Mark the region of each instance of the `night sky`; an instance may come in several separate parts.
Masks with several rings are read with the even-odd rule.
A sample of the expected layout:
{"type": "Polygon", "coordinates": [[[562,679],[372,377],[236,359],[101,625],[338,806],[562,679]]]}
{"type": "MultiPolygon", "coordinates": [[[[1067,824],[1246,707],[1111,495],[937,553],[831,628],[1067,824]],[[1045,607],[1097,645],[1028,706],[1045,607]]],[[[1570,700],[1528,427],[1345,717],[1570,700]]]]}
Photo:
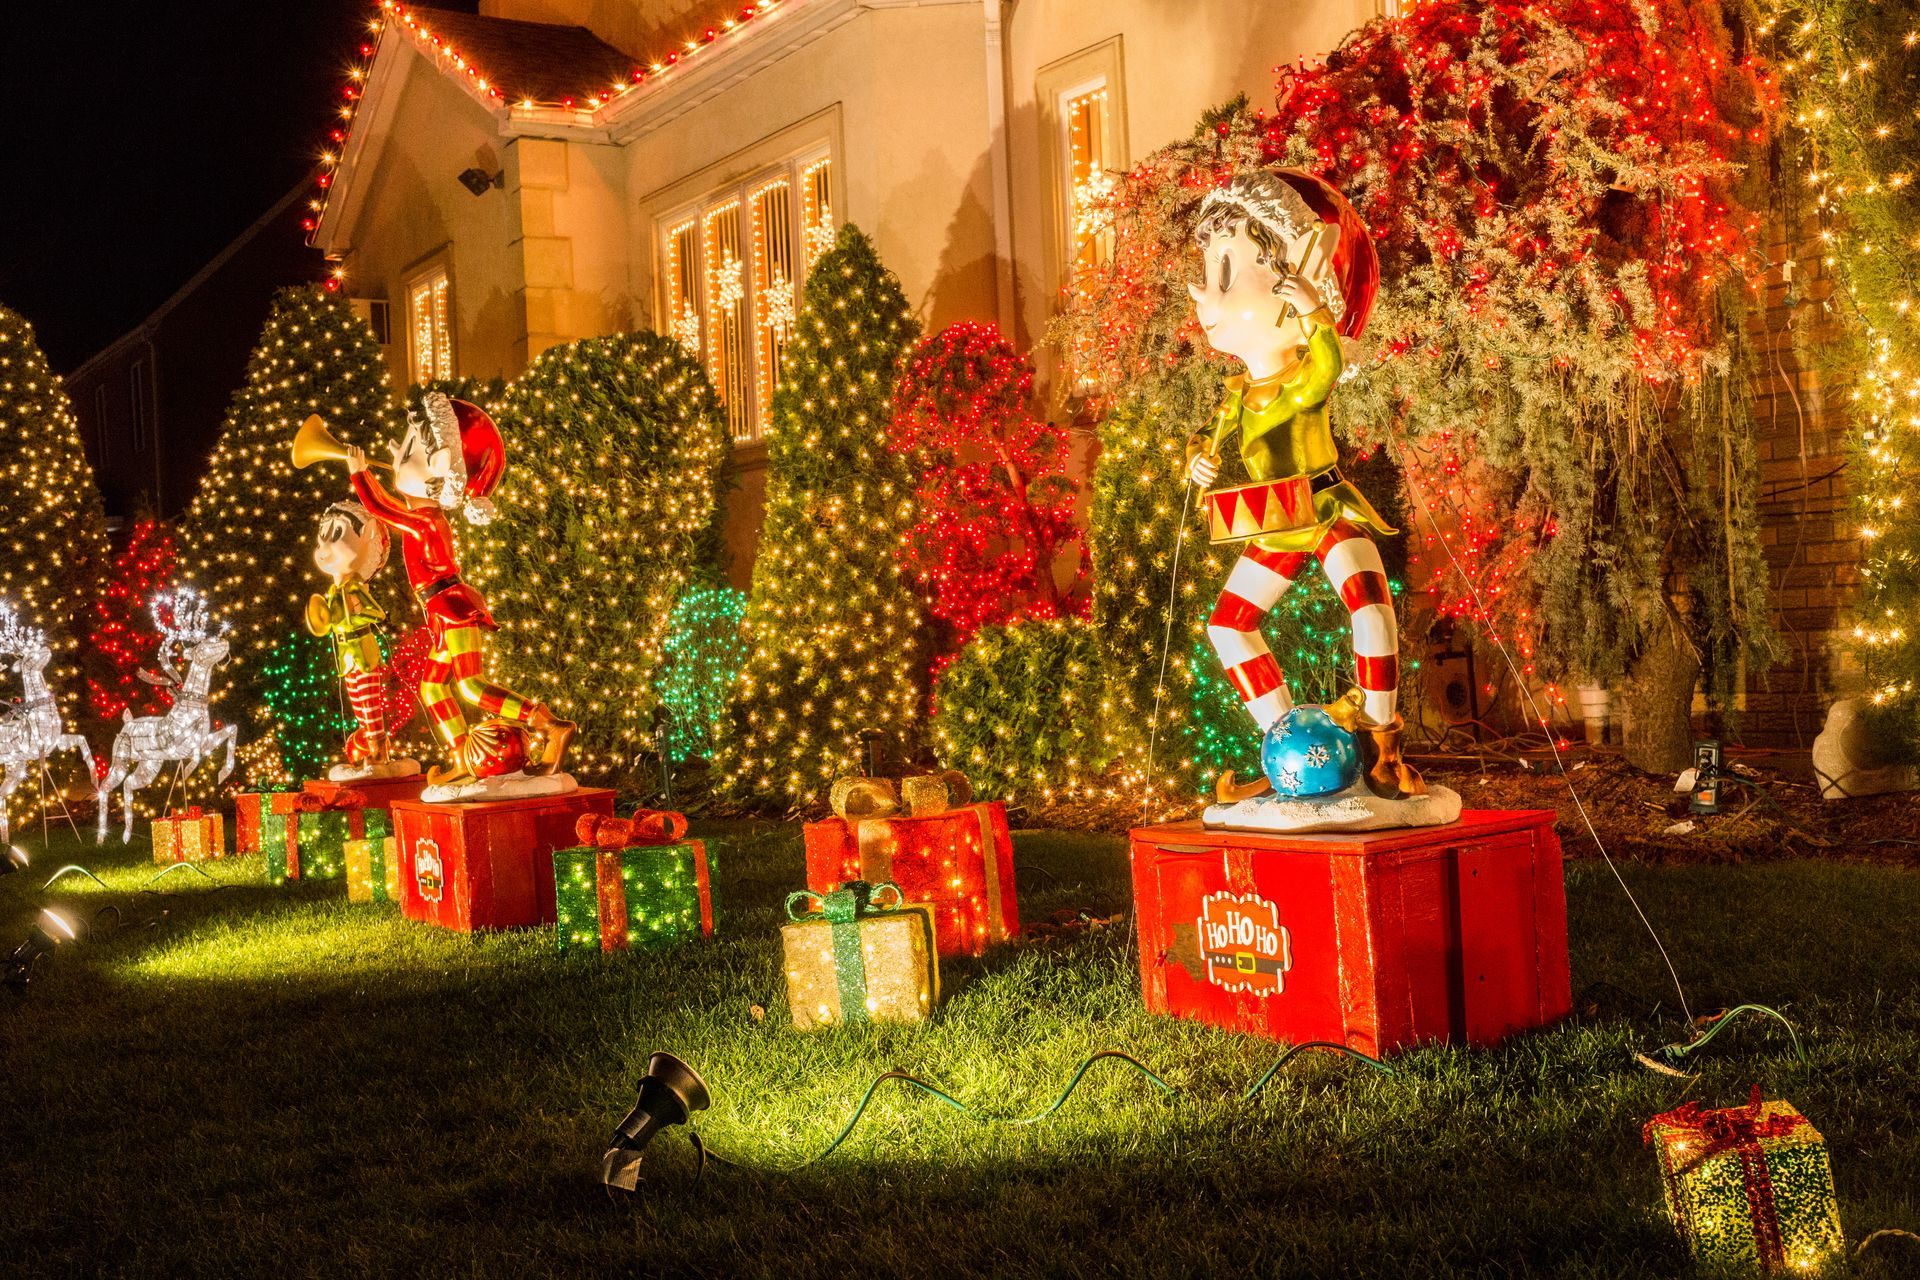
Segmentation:
{"type": "MultiPolygon", "coordinates": [[[[0,301],[33,320],[55,369],[65,372],[137,323],[314,167],[347,66],[374,10],[368,0],[208,0],[194,4],[109,5],[96,2],[40,7],[7,23],[0,45],[0,80],[8,93],[9,143],[0,171],[0,301]]],[[[301,236],[296,212],[283,229],[289,238],[301,236]]]]}

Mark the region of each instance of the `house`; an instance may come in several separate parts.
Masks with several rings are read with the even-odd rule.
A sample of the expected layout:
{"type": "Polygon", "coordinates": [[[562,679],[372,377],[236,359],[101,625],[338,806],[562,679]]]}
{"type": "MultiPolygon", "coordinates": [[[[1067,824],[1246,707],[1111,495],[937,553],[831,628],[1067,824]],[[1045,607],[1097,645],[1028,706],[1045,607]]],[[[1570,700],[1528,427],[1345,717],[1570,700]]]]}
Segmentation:
{"type": "Polygon", "coordinates": [[[310,192],[305,180],[289,191],[131,331],[119,337],[66,376],[68,389],[110,522],[124,522],[144,505],[163,517],[179,514],[191,502],[222,425],[231,395],[239,387],[277,288],[312,281],[319,273],[311,254],[288,229],[288,220],[310,192]]]}
{"type": "Polygon", "coordinates": [[[510,377],[553,344],[636,326],[676,334],[701,354],[728,409],[740,486],[729,508],[729,574],[746,583],[764,492],[762,430],[781,362],[782,325],[813,261],[843,221],[867,230],[928,330],[965,318],[994,320],[1025,347],[1040,336],[1072,266],[1076,206],[1105,174],[1192,128],[1201,112],[1240,93],[1269,98],[1274,63],[1325,49],[1376,13],[1378,0],[1180,0],[757,0],[481,0],[478,15],[385,3],[345,97],[331,168],[308,219],[313,243],[334,261],[346,294],[394,317],[393,374],[400,384],[445,376],[510,377]]]}
{"type": "MultiPolygon", "coordinates": [[[[448,376],[511,377],[549,345],[635,326],[675,334],[702,356],[727,407],[738,475],[726,537],[730,577],[748,582],[765,489],[764,420],[780,372],[783,324],[813,261],[843,221],[867,230],[928,330],[965,318],[994,320],[1024,348],[1035,349],[1084,244],[1074,231],[1077,211],[1107,175],[1190,130],[1202,112],[1239,94],[1269,100],[1275,64],[1325,51],[1394,0],[754,0],[480,0],[476,15],[383,2],[344,94],[322,184],[305,216],[312,242],[333,262],[338,285],[393,336],[388,351],[397,384],[448,376]]],[[[1858,680],[1843,638],[1859,546],[1845,524],[1844,415],[1814,374],[1797,365],[1777,281],[1754,336],[1766,359],[1756,399],[1762,422],[1763,484],[1784,660],[1770,671],[1744,673],[1739,703],[1748,742],[1805,747],[1834,691],[1858,680]]],[[[1478,679],[1436,652],[1423,672],[1440,704],[1478,679]]]]}

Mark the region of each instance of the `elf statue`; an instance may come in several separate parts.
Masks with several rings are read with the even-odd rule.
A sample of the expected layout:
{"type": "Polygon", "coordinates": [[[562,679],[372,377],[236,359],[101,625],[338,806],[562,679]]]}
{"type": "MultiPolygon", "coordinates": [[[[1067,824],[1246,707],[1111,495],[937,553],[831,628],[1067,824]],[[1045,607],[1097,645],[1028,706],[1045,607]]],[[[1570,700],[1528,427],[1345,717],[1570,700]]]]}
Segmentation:
{"type": "Polygon", "coordinates": [[[418,775],[417,761],[393,758],[386,710],[391,678],[375,632],[387,615],[367,583],[387,562],[391,543],[386,530],[359,502],[342,501],[327,508],[320,520],[314,551],[315,565],[332,580],[326,592],[309,597],[304,621],[312,634],[333,639],[336,665],[356,726],[345,744],[345,763],[335,765],[328,774],[335,781],[418,775]]]}
{"type": "Polygon", "coordinates": [[[425,397],[423,414],[409,413],[405,435],[391,446],[394,494],[374,479],[363,448],[348,446],[340,450],[357,496],[366,509],[399,537],[408,578],[435,641],[423,672],[419,694],[451,763],[430,771],[427,799],[501,798],[571,789],[571,779],[557,772],[576,727],[546,707],[484,678],[483,636],[497,627],[482,596],[461,577],[449,511],[460,510],[472,524],[486,524],[493,516],[490,494],[505,471],[505,447],[497,427],[479,407],[432,392],[425,397]],[[524,772],[551,785],[518,784],[527,751],[526,731],[540,739],[540,753],[524,772]],[[471,730],[462,703],[488,718],[471,730]]]}
{"type": "Polygon", "coordinates": [[[1378,268],[1370,238],[1358,214],[1329,184],[1304,172],[1266,169],[1236,178],[1204,197],[1193,235],[1204,262],[1203,280],[1189,286],[1198,322],[1213,349],[1240,360],[1246,371],[1228,378],[1226,396],[1211,429],[1190,440],[1188,480],[1204,488],[1219,477],[1221,447],[1235,432],[1250,483],[1205,494],[1214,542],[1245,542],[1209,621],[1208,634],[1229,679],[1264,736],[1268,781],[1239,785],[1226,773],[1215,790],[1222,805],[1259,796],[1274,785],[1287,798],[1320,795],[1304,778],[1327,767],[1326,786],[1336,793],[1363,772],[1366,790],[1387,801],[1424,794],[1426,786],[1403,757],[1396,618],[1376,537],[1396,532],[1340,470],[1326,403],[1344,368],[1343,339],[1356,338],[1367,320],[1377,290],[1378,268]],[[1295,712],[1286,681],[1261,632],[1262,622],[1311,558],[1350,611],[1358,688],[1329,708],[1295,712]],[[1289,737],[1305,754],[1274,763],[1289,737]],[[1349,736],[1324,741],[1329,719],[1349,736]],[[1344,778],[1338,771],[1342,749],[1353,768],[1344,778]]]}

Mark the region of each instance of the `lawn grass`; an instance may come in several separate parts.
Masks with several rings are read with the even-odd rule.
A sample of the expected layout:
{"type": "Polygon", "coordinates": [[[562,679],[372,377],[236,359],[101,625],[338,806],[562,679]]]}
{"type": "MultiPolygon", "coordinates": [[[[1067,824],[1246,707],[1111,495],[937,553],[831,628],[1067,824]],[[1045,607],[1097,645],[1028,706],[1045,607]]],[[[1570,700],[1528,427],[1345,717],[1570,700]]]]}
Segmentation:
{"type": "MultiPolygon", "coordinates": [[[[267,888],[257,859],[211,865],[220,887],[184,871],[153,885],[144,844],[106,851],[56,841],[27,874],[0,878],[0,945],[10,947],[47,903],[86,917],[112,903],[125,919],[61,953],[23,1001],[0,994],[0,1262],[6,1274],[333,1275],[1165,1276],[1650,1277],[1684,1273],[1640,1124],[1688,1096],[1736,1103],[1754,1080],[1797,1103],[1828,1137],[1849,1238],[1886,1226],[1920,1229],[1920,875],[1907,869],[1810,862],[1627,868],[1628,878],[1667,935],[1697,1010],[1745,999],[1782,1006],[1802,1030],[1812,1065],[1798,1065],[1781,1035],[1754,1022],[1716,1040],[1693,1083],[1646,1072],[1631,1055],[1674,1038],[1679,1024],[1664,972],[1604,866],[1568,868],[1575,989],[1604,982],[1597,1016],[1490,1051],[1422,1050],[1398,1059],[1394,1078],[1324,1056],[1299,1060],[1252,1103],[1238,1096],[1279,1051],[1275,1045],[1145,1014],[1125,925],[942,966],[949,997],[931,1025],[799,1036],[787,1025],[775,932],[777,904],[804,879],[797,826],[735,823],[705,829],[718,861],[719,939],[670,952],[559,957],[544,932],[472,939],[401,922],[390,908],[346,904],[339,885],[267,888]],[[766,1171],[717,1168],[694,1186],[680,1133],[656,1143],[644,1196],[613,1202],[596,1184],[597,1159],[652,1048],[678,1051],[707,1075],[716,1099],[699,1126],[713,1150],[766,1171]],[[824,1146],[878,1071],[910,1068],[998,1115],[1028,1114],[1049,1102],[1085,1054],[1111,1046],[1138,1055],[1180,1089],[1171,1099],[1119,1064],[1103,1063],[1055,1119],[1022,1129],[975,1125],[926,1098],[888,1091],[839,1154],[789,1177],[775,1172],[824,1146]],[[86,863],[108,888],[70,876],[44,894],[40,883],[64,860],[86,863]]],[[[1069,907],[1105,917],[1129,907],[1124,842],[1111,837],[1023,831],[1016,845],[1028,919],[1069,907]]],[[[1920,1246],[1894,1239],[1843,1274],[1920,1275],[1920,1246]]]]}

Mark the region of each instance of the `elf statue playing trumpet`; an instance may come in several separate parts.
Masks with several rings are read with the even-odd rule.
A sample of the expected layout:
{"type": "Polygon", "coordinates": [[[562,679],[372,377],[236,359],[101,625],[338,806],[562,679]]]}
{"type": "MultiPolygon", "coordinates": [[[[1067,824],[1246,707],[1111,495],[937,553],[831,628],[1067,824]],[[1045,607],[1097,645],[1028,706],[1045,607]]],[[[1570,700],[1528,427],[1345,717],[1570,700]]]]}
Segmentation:
{"type": "MultiPolygon", "coordinates": [[[[1364,223],[1329,184],[1304,172],[1266,169],[1236,178],[1203,199],[1193,237],[1205,264],[1202,281],[1189,285],[1198,322],[1212,348],[1241,361],[1246,373],[1227,378],[1227,394],[1211,429],[1189,441],[1188,480],[1206,489],[1218,477],[1222,445],[1237,432],[1241,457],[1252,483],[1204,495],[1214,542],[1245,542],[1209,621],[1208,634],[1229,679],[1264,735],[1269,781],[1284,796],[1312,796],[1298,780],[1307,768],[1273,764],[1276,743],[1299,725],[1304,738],[1326,726],[1297,720],[1285,679],[1262,634],[1261,624],[1308,562],[1315,560],[1350,612],[1358,689],[1324,711],[1358,743],[1357,768],[1372,795],[1389,800],[1424,794],[1425,784],[1402,756],[1397,626],[1384,565],[1374,538],[1396,532],[1340,470],[1326,403],[1344,368],[1342,341],[1360,334],[1377,291],[1377,262],[1364,223]]],[[[1223,805],[1262,794],[1270,783],[1236,786],[1229,772],[1216,788],[1223,805]]],[[[1330,750],[1316,742],[1303,759],[1324,765],[1330,750]]]]}
{"type": "Polygon", "coordinates": [[[376,480],[363,448],[296,440],[295,465],[325,458],[344,460],[358,501],[399,540],[409,582],[434,637],[420,685],[420,696],[436,732],[449,752],[450,764],[430,771],[427,799],[499,798],[570,790],[573,781],[558,771],[576,727],[541,704],[484,677],[484,634],[497,628],[482,595],[462,579],[449,511],[460,510],[476,526],[492,520],[491,494],[505,470],[505,445],[496,426],[480,407],[430,392],[420,413],[409,413],[406,433],[391,446],[394,494],[376,480]],[[527,733],[539,739],[539,756],[527,761],[527,733]],[[487,718],[470,728],[465,707],[487,718]],[[517,781],[523,762],[532,779],[517,781]]]}

